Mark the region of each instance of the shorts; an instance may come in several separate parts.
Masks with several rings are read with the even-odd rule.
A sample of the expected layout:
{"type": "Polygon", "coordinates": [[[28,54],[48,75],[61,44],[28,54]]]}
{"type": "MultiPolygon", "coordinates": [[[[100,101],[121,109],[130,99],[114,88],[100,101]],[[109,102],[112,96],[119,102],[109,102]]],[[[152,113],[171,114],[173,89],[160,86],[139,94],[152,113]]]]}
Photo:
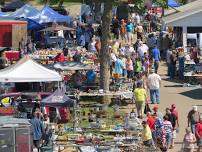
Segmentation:
{"type": "Polygon", "coordinates": [[[177,135],[176,130],[173,130],[173,133],[172,138],[175,139],[176,139],[177,135]]]}
{"type": "Polygon", "coordinates": [[[144,103],[143,101],[137,101],[135,102],[137,110],[138,111],[142,110],[142,113],[144,109],[143,109],[145,104],[144,103]]]}
{"type": "Polygon", "coordinates": [[[151,138],[150,140],[144,141],[143,142],[144,145],[147,146],[152,146],[153,142],[151,138]]]}
{"type": "Polygon", "coordinates": [[[127,35],[128,40],[132,40],[133,38],[133,33],[132,32],[128,32],[127,35]]]}
{"type": "Polygon", "coordinates": [[[197,146],[202,147],[202,139],[197,139],[197,146]]]}
{"type": "Polygon", "coordinates": [[[127,73],[127,77],[128,79],[132,79],[133,77],[133,71],[129,71],[128,69],[127,73]]]}
{"type": "Polygon", "coordinates": [[[125,69],[123,69],[122,75],[124,78],[127,74],[127,70],[125,69]]]}
{"type": "Polygon", "coordinates": [[[169,145],[171,145],[172,139],[173,138],[171,133],[167,133],[166,136],[166,143],[169,145]]]}

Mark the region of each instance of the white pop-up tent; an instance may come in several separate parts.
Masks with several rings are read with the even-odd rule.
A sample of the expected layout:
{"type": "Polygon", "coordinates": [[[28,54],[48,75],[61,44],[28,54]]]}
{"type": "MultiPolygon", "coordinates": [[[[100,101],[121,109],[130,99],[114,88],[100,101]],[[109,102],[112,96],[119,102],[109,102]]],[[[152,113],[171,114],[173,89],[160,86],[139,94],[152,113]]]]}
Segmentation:
{"type": "Polygon", "coordinates": [[[62,81],[62,77],[56,72],[48,69],[37,63],[27,56],[26,56],[23,58],[15,64],[8,67],[2,70],[0,70],[0,82],[39,82],[56,81],[62,81]]]}

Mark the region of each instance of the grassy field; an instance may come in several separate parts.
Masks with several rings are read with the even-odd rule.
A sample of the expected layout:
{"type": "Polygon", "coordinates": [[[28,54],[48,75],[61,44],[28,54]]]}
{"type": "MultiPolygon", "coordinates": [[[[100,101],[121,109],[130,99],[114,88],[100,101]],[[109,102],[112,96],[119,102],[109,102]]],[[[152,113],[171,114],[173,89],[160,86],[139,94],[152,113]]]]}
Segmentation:
{"type": "MultiPolygon", "coordinates": [[[[88,113],[90,113],[90,111],[100,119],[105,122],[106,126],[109,127],[111,125],[116,125],[122,123],[123,123],[123,119],[125,114],[125,112],[121,110],[115,111],[113,107],[107,107],[106,109],[97,111],[95,106],[96,102],[95,102],[89,101],[91,102],[84,102],[82,103],[82,107],[77,110],[75,110],[79,113],[77,118],[79,118],[79,124],[77,124],[78,126],[82,128],[86,128],[90,127],[90,124],[88,120],[88,113]],[[115,118],[116,115],[120,116],[120,118],[115,118]]],[[[71,127],[73,127],[73,123],[71,120],[70,122],[66,124],[66,126],[71,127]]],[[[74,119],[72,118],[71,118],[72,121],[74,119]]],[[[74,112],[70,112],[72,113],[74,112]]],[[[72,115],[73,118],[73,114],[72,115]]]]}

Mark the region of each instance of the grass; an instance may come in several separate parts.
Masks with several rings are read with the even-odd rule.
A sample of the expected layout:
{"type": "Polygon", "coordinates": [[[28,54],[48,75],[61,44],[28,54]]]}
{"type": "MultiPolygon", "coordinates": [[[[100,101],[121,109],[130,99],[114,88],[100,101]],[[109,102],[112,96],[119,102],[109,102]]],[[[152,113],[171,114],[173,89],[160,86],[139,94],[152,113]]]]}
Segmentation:
{"type": "MultiPolygon", "coordinates": [[[[108,127],[112,125],[116,125],[122,123],[123,123],[123,119],[117,119],[119,118],[115,119],[114,116],[115,113],[114,110],[112,107],[108,107],[105,111],[105,114],[106,118],[101,118],[101,120],[103,120],[106,124],[107,128],[108,127]]],[[[81,118],[79,122],[78,126],[82,128],[86,128],[90,127],[90,123],[88,121],[88,112],[89,114],[90,110],[94,110],[95,112],[94,108],[82,108],[80,111],[80,118],[81,118]],[[82,113],[85,112],[85,116],[82,116],[82,113]]],[[[118,111],[120,112],[116,112],[121,116],[121,118],[123,118],[123,116],[126,114],[122,111],[118,111]]],[[[69,127],[73,127],[73,123],[72,121],[66,124],[69,127]]],[[[93,113],[96,114],[96,112],[93,113]]]]}

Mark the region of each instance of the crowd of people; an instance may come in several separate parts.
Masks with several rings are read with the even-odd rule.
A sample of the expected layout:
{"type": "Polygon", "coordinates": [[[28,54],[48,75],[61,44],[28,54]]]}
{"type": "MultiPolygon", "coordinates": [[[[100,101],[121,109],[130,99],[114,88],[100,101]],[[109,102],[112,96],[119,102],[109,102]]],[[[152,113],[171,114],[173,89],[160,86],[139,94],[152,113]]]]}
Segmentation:
{"type": "MultiPolygon", "coordinates": [[[[179,114],[175,104],[173,104],[169,107],[165,108],[165,114],[161,113],[159,109],[160,99],[161,76],[158,73],[161,60],[166,59],[168,70],[168,75],[172,80],[178,74],[180,79],[183,79],[184,63],[187,57],[185,55],[183,51],[173,40],[173,35],[169,33],[165,34],[158,31],[157,23],[161,20],[157,16],[146,13],[145,17],[140,17],[137,13],[128,20],[123,19],[119,21],[116,16],[113,17],[111,25],[111,30],[114,39],[109,42],[108,49],[110,53],[110,74],[113,81],[118,82],[123,79],[123,80],[134,84],[133,87],[133,99],[137,112],[138,118],[142,120],[143,132],[142,131],[143,143],[146,146],[153,146],[158,147],[164,152],[174,147],[175,140],[177,133],[179,130],[179,114]],[[177,74],[176,63],[179,60],[179,69],[177,74]],[[143,21],[149,22],[149,26],[145,27],[143,21]],[[149,105],[153,103],[153,111],[150,110],[149,105]],[[144,110],[146,106],[148,109],[144,110]]],[[[99,25],[96,31],[91,25],[93,18],[90,14],[86,21],[88,25],[82,26],[78,20],[74,24],[76,31],[76,43],[87,51],[96,54],[98,58],[101,50],[101,43],[100,39],[102,35],[100,27],[99,25]]],[[[186,129],[186,133],[183,140],[184,146],[184,151],[189,152],[194,152],[195,142],[197,142],[198,148],[198,152],[200,152],[202,148],[202,119],[195,105],[188,115],[188,126],[186,129]]],[[[39,147],[39,141],[42,137],[44,130],[41,124],[40,117],[39,119],[35,111],[34,117],[31,121],[34,131],[34,143],[35,147],[39,147]]],[[[62,53],[55,57],[55,62],[64,62],[66,58],[69,61],[81,62],[83,54],[79,50],[72,57],[70,51],[64,47],[62,53]]],[[[96,77],[96,73],[90,70],[86,73],[87,83],[91,84],[95,82],[96,77]]],[[[81,77],[80,73],[77,70],[72,77],[72,81],[76,82],[76,87],[80,88],[82,84],[80,83],[81,77]]],[[[191,49],[191,57],[197,64],[198,54],[197,49],[191,49]]]]}

